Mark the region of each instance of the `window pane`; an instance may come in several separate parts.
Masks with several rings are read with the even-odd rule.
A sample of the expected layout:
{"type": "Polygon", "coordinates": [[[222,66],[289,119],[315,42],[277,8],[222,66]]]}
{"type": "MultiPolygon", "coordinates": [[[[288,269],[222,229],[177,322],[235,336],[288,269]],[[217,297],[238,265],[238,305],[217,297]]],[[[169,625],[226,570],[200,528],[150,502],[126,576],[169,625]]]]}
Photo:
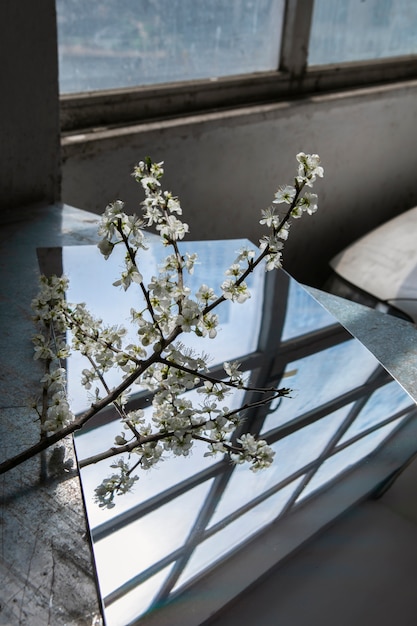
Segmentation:
{"type": "Polygon", "coordinates": [[[96,542],[94,547],[100,588],[103,597],[112,592],[131,578],[143,572],[156,563],[184,544],[193,526],[202,505],[213,482],[207,481],[173,499],[115,532],[110,534],[101,541],[96,542]],[[128,554],[129,558],[123,560],[123,567],[117,567],[120,557],[128,554]]]}
{"type": "Polygon", "coordinates": [[[154,597],[158,592],[172,569],[172,564],[146,580],[115,602],[105,608],[106,622],[107,626],[124,626],[131,623],[146,611],[150,606],[154,597]]]}
{"type": "Polygon", "coordinates": [[[279,484],[282,480],[319,457],[329,440],[345,418],[351,404],[304,428],[273,444],[272,447],[276,454],[276,462],[265,472],[252,472],[246,464],[239,464],[235,466],[233,473],[222,497],[218,502],[214,513],[210,521],[209,527],[213,526],[224,518],[271,488],[279,484]]]}
{"type": "Polygon", "coordinates": [[[289,363],[286,368],[287,377],[283,378],[293,391],[290,402],[281,402],[276,409],[267,416],[262,429],[262,433],[266,433],[280,425],[285,424],[311,410],[332,401],[343,394],[362,385],[375,370],[375,359],[364,346],[355,341],[348,341],[289,363]]]}
{"type": "Polygon", "coordinates": [[[122,3],[118,0],[103,0],[99,3],[88,0],[57,0],[60,77],[61,92],[70,92],[105,89],[232,75],[277,69],[284,7],[284,0],[235,0],[228,2],[221,0],[126,0],[122,3]]]}
{"type": "Polygon", "coordinates": [[[282,334],[282,341],[289,340],[307,333],[319,330],[335,323],[334,317],[323,307],[317,306],[317,302],[311,296],[301,285],[294,280],[290,282],[289,293],[286,312],[285,321],[282,334]]]}
{"type": "Polygon", "coordinates": [[[236,519],[197,546],[179,579],[174,589],[178,588],[190,579],[223,558],[237,546],[249,541],[250,537],[270,523],[278,516],[303,478],[300,477],[264,501],[236,519]]]}
{"type": "Polygon", "coordinates": [[[417,1],[411,0],[315,0],[309,51],[309,65],[365,60],[398,56],[417,53],[417,1]]]}
{"type": "Polygon", "coordinates": [[[371,433],[339,452],[328,458],[320,467],[296,501],[299,502],[312,493],[340,474],[346,471],[375,450],[405,418],[400,418],[371,433]]]}

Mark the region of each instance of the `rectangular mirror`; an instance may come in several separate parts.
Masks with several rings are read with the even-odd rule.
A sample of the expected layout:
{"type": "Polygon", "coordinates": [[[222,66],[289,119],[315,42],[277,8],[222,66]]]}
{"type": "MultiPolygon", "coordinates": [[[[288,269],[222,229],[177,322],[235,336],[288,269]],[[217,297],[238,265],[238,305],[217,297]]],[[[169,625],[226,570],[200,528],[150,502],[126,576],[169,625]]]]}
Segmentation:
{"type": "MultiPolygon", "coordinates": [[[[246,411],[242,432],[257,432],[275,449],[275,459],[271,467],[253,474],[246,464],[234,465],[222,456],[205,456],[207,445],[197,440],[187,458],[167,456],[149,471],[138,469],[139,479],[131,492],[116,498],[114,508],[100,508],[94,500],[95,488],[114,471],[111,466],[119,456],[98,461],[95,457],[111,446],[122,429],[117,411],[105,408],[74,437],[106,626],[216,624],[211,616],[346,509],[378,488],[414,452],[416,404],[360,342],[354,338],[300,285],[282,270],[266,273],[260,268],[247,279],[252,297],[242,305],[227,301],[218,309],[221,330],[215,339],[201,339],[190,333],[181,336],[188,347],[211,354],[211,375],[222,378],[222,362],[238,360],[252,387],[291,387],[291,396],[246,411]]],[[[137,305],[141,290],[132,288],[126,292],[113,286],[123,261],[115,255],[105,262],[95,245],[43,250],[41,263],[46,273],[64,272],[70,279],[67,297],[69,302],[85,302],[90,310],[108,323],[128,324],[130,308],[137,305]]],[[[197,252],[199,261],[188,284],[193,294],[203,282],[216,288],[224,281],[224,272],[246,241],[211,241],[182,243],[181,254],[197,252]]],[[[67,364],[69,394],[74,412],[81,413],[93,399],[80,384],[85,357],[70,357],[67,364]]],[[[131,387],[128,408],[144,410],[146,418],[152,419],[152,401],[146,389],[131,387]]],[[[151,241],[144,273],[145,284],[151,279],[166,252],[159,243],[151,241]]],[[[238,389],[226,402],[234,409],[253,400],[249,393],[238,389]]],[[[116,385],[120,373],[111,371],[107,384],[116,385]]],[[[131,327],[129,340],[134,340],[137,329],[131,327]]],[[[196,388],[185,395],[196,398],[196,388]]]]}

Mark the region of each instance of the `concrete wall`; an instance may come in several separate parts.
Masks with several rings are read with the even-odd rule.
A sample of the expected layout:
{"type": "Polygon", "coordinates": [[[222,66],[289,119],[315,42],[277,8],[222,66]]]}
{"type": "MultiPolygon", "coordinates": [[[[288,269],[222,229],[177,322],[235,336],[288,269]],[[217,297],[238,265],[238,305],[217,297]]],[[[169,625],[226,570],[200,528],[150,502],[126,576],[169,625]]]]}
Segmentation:
{"type": "Polygon", "coordinates": [[[325,170],[325,178],[316,186],[320,199],[320,212],[293,224],[292,241],[287,244],[285,266],[300,280],[317,285],[326,276],[328,260],[344,246],[371,228],[417,203],[417,151],[416,132],[417,124],[417,82],[333,95],[313,97],[290,103],[280,103],[203,116],[98,133],[93,136],[74,136],[65,138],[63,149],[63,198],[66,203],[99,213],[108,202],[118,198],[125,200],[133,212],[142,198],[141,190],[130,177],[133,164],[147,155],[166,163],[165,186],[180,197],[192,237],[198,239],[245,237],[257,241],[261,231],[257,221],[260,209],[268,206],[278,185],[292,181],[295,171],[295,154],[300,151],[320,153],[325,170]]]}
{"type": "Polygon", "coordinates": [[[53,202],[59,199],[60,185],[58,81],[55,5],[54,0],[30,1],[1,0],[0,5],[0,20],[1,30],[0,47],[1,69],[0,127],[0,221],[4,220],[7,209],[39,202],[53,202]]]}

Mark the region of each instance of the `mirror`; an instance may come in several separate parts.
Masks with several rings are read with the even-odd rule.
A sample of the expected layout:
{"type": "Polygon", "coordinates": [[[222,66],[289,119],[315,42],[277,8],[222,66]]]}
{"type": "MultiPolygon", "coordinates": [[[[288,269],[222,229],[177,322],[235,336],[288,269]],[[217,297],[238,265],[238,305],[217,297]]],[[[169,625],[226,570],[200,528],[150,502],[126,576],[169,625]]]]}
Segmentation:
{"type": "MultiPolygon", "coordinates": [[[[121,429],[116,411],[103,410],[74,437],[105,618],[107,626],[202,624],[277,563],[339,514],[382,484],[413,452],[410,429],[415,429],[416,404],[361,343],[352,337],[303,287],[281,270],[268,273],[257,270],[247,281],[253,297],[242,305],[226,302],[218,309],[221,331],[214,340],[202,340],[188,333],[184,338],[189,346],[210,353],[212,374],[220,376],[222,362],[237,359],[254,387],[291,387],[291,397],[247,411],[243,429],[261,434],[277,453],[272,467],[253,474],[246,465],[233,465],[222,457],[203,456],[207,448],[197,442],[188,458],[169,457],[149,471],[142,471],[132,492],[120,497],[113,509],[101,509],[94,501],[94,490],[111,471],[112,458],[94,464],[85,461],[110,446],[121,429]]],[[[115,255],[105,262],[94,245],[43,250],[41,265],[51,273],[62,271],[70,278],[68,301],[86,303],[89,309],[110,323],[127,323],[131,306],[138,301],[139,290],[130,289],[126,292],[112,286],[123,260],[115,255]]],[[[234,259],[236,250],[249,243],[242,241],[191,242],[181,245],[181,252],[197,252],[199,260],[189,284],[194,293],[203,282],[216,288],[224,279],[224,271],[234,259]]],[[[75,412],[81,412],[91,400],[79,383],[83,359],[71,357],[67,362],[69,394],[75,412]]],[[[166,253],[159,243],[152,241],[143,273],[146,284],[166,253]]],[[[149,394],[140,388],[132,390],[128,406],[151,412],[149,394]]],[[[249,400],[241,389],[227,403],[234,408],[249,400]]]]}

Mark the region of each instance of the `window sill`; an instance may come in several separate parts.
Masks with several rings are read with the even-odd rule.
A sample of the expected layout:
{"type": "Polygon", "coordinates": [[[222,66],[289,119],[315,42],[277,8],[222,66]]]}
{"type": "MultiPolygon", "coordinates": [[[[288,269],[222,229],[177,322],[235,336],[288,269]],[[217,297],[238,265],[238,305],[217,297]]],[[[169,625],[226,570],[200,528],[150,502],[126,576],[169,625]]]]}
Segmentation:
{"type": "Polygon", "coordinates": [[[61,129],[64,134],[77,133],[85,129],[122,126],[134,123],[151,122],[258,104],[289,100],[294,98],[368,86],[389,85],[394,82],[417,79],[417,55],[391,59],[313,67],[298,76],[285,72],[269,72],[250,75],[167,84],[134,88],[61,95],[61,129]]]}

